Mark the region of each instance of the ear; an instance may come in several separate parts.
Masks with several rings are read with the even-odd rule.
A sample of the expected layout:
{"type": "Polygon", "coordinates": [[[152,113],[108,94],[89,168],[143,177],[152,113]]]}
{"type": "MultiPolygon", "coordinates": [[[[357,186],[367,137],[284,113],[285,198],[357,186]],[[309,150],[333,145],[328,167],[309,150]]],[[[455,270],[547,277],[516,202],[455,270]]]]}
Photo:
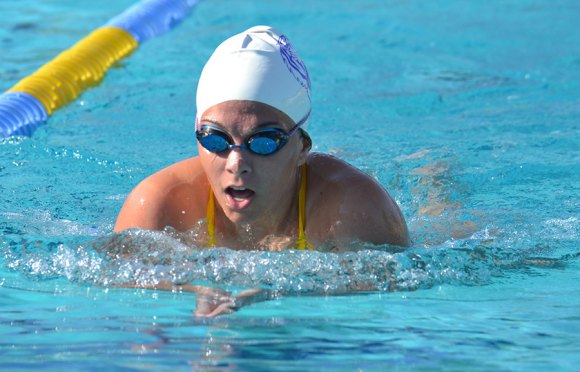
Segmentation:
{"type": "Polygon", "coordinates": [[[310,137],[306,131],[300,130],[300,137],[302,148],[299,155],[298,162],[298,166],[301,166],[306,163],[308,156],[309,153],[312,147],[312,141],[310,137]]]}

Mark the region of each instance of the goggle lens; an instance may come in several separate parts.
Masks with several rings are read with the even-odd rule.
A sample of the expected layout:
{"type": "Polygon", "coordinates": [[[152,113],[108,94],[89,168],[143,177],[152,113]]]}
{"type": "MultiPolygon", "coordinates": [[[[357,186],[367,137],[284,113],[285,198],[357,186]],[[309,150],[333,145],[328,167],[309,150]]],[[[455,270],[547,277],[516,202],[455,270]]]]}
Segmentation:
{"type": "Polygon", "coordinates": [[[216,133],[206,133],[200,138],[198,135],[198,140],[200,141],[201,145],[209,151],[215,153],[219,153],[227,150],[229,145],[228,140],[216,133]]]}
{"type": "Polygon", "coordinates": [[[263,135],[258,134],[252,137],[248,142],[248,148],[253,152],[262,155],[267,155],[272,154],[279,150],[283,145],[279,138],[275,139],[268,136],[264,133],[263,135]]]}
{"type": "Polygon", "coordinates": [[[280,150],[287,142],[290,135],[279,129],[272,128],[259,131],[248,138],[244,145],[234,145],[233,141],[227,133],[217,128],[209,126],[202,126],[196,133],[197,138],[201,145],[207,150],[214,153],[220,153],[234,148],[247,149],[256,154],[261,155],[270,155],[280,150]]]}

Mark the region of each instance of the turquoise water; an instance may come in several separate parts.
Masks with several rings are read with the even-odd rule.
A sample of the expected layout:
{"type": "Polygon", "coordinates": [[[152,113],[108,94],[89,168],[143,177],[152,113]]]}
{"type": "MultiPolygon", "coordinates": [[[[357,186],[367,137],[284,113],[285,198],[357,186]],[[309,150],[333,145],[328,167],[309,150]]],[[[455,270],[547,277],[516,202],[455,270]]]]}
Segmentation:
{"type": "MultiPolygon", "coordinates": [[[[177,29],[145,44],[113,70],[102,83],[53,116],[29,138],[0,139],[0,367],[9,368],[156,370],[180,369],[323,370],[431,369],[472,370],[575,370],[580,360],[579,209],[580,36],[576,26],[580,7],[574,0],[549,1],[311,1],[299,8],[294,1],[203,1],[177,29]],[[221,40],[254,24],[272,24],[287,33],[311,72],[314,107],[310,128],[316,151],[330,152],[356,165],[380,181],[400,204],[410,228],[414,247],[403,253],[390,252],[384,247],[361,247],[361,251],[339,255],[314,252],[236,252],[223,248],[210,251],[193,250],[172,233],[134,233],[140,249],[132,260],[106,258],[95,248],[128,238],[111,233],[118,210],[130,189],[148,174],[197,152],[192,130],[196,79],[206,59],[221,40]],[[264,286],[292,293],[214,320],[199,320],[191,314],[196,298],[189,294],[114,288],[130,278],[148,284],[160,278],[220,284],[230,289],[264,286]],[[348,289],[354,282],[375,285],[377,292],[336,296],[312,296],[312,292],[348,289]],[[385,272],[398,278],[397,290],[389,293],[385,272]]],[[[4,91],[134,2],[125,0],[95,2],[26,0],[16,5],[0,1],[0,89],[4,91]]]]}

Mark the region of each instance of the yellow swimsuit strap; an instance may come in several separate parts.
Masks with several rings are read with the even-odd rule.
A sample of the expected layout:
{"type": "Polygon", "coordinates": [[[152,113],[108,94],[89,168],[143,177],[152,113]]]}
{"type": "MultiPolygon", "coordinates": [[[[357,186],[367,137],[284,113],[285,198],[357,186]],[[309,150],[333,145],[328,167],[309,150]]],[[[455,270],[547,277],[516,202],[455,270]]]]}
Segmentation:
{"type": "Polygon", "coordinates": [[[208,237],[207,246],[210,247],[216,246],[217,242],[215,231],[215,210],[214,195],[210,185],[207,209],[207,216],[206,220],[208,237]]]}
{"type": "Polygon", "coordinates": [[[312,250],[313,248],[311,244],[308,241],[305,234],[306,205],[307,178],[307,168],[306,163],[302,167],[302,173],[301,184],[299,192],[299,219],[298,223],[299,227],[299,234],[297,242],[297,249],[302,250],[312,250]]]}
{"type": "MultiPolygon", "coordinates": [[[[302,169],[301,185],[299,192],[299,234],[297,242],[297,249],[302,250],[313,250],[312,246],[308,241],[305,234],[306,195],[307,177],[307,168],[305,163],[302,169]]],[[[207,207],[207,228],[208,238],[207,247],[215,247],[217,243],[215,232],[215,206],[213,190],[210,188],[207,207]]]]}

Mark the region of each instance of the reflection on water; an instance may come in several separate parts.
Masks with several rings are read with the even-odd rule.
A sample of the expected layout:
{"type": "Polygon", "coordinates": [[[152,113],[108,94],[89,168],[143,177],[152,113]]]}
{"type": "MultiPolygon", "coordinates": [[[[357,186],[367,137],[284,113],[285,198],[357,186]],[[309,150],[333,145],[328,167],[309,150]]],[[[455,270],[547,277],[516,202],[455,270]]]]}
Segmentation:
{"type": "Polygon", "coordinates": [[[399,181],[411,196],[412,209],[415,213],[410,225],[411,231],[415,231],[414,240],[415,244],[430,245],[440,244],[451,239],[461,239],[466,238],[477,231],[477,219],[462,205],[468,196],[466,186],[456,174],[460,172],[457,159],[451,152],[428,150],[422,150],[415,153],[400,156],[395,160],[399,168],[406,171],[399,176],[399,181]]]}

